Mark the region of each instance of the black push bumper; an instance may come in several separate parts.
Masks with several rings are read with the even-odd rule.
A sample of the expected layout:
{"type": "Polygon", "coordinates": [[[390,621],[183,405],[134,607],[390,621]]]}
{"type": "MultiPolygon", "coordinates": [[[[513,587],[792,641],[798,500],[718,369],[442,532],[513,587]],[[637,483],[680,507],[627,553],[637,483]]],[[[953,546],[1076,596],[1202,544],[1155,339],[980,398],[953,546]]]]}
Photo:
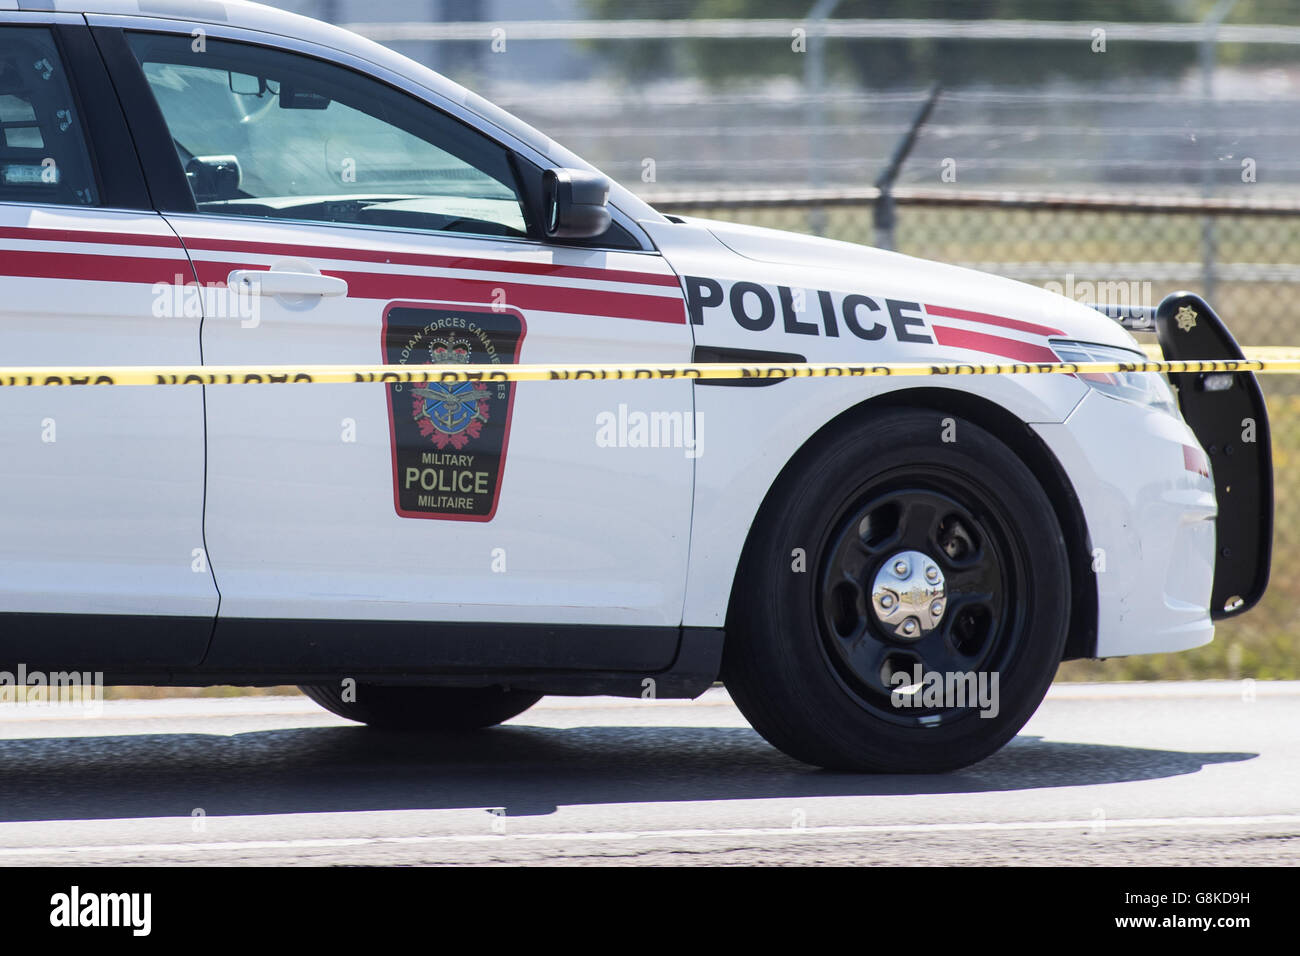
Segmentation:
{"type": "MultiPolygon", "coordinates": [[[[1271,443],[1266,405],[1255,374],[1247,372],[1229,373],[1182,373],[1168,375],[1172,385],[1176,388],[1181,412],[1209,457],[1218,505],[1215,566],[1210,613],[1215,620],[1237,615],[1253,607],[1265,593],[1270,573],[1274,503],[1271,443]]],[[[1165,360],[1186,361],[1244,358],[1242,351],[1222,321],[1201,297],[1181,291],[1167,296],[1154,310],[1098,307],[1132,330],[1155,331],[1165,360]]]]}
{"type": "MultiPolygon", "coordinates": [[[[1256,376],[1248,371],[1229,374],[1185,373],[1168,376],[1177,390],[1181,412],[1209,456],[1218,505],[1215,570],[1210,611],[1215,620],[1239,614],[1255,606],[1266,590],[1270,572],[1274,505],[1272,457],[1267,408],[1256,376]]],[[[1190,293],[1168,295],[1155,309],[1155,330],[1165,360],[1189,360],[1243,358],[1243,353],[1226,326],[1203,299],[1190,293]]]]}

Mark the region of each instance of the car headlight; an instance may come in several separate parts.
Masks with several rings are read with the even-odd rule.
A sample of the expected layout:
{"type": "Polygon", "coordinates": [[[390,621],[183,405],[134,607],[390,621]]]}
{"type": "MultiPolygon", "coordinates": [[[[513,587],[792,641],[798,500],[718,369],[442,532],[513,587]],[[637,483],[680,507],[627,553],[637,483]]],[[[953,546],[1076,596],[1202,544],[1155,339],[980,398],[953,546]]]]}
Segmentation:
{"type": "MultiPolygon", "coordinates": [[[[1081,373],[1077,377],[1094,389],[1112,397],[1165,411],[1170,414],[1177,414],[1177,404],[1171,388],[1163,375],[1156,373],[1118,372],[1114,373],[1081,373]]],[[[1124,348],[1081,342],[1051,340],[1050,345],[1062,362],[1073,363],[1097,362],[1116,363],[1142,362],[1148,360],[1144,354],[1124,348]]]]}

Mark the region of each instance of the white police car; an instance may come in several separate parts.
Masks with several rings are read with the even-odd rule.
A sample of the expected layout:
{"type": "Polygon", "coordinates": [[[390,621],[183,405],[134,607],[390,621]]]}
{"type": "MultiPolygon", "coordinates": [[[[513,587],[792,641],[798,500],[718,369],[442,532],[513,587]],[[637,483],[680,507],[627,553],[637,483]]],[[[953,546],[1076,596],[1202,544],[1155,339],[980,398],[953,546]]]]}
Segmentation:
{"type": "MultiPolygon", "coordinates": [[[[1013,736],[1038,705],[1061,659],[1173,651],[1210,641],[1215,618],[1249,608],[1267,583],[1272,505],[1267,419],[1252,375],[1176,376],[1180,402],[1158,375],[732,381],[0,389],[0,666],[104,671],[109,683],[299,685],[333,712],[378,725],[450,729],[486,726],[519,714],[543,693],[695,696],[720,676],[757,730],[794,757],[830,768],[922,771],[956,767],[986,756],[1013,736]]],[[[1131,334],[1090,307],[1011,281],[848,244],[660,214],[533,129],[430,70],[345,31],[258,5],[210,0],[0,0],[0,363],[9,366],[512,363],[1074,360],[1141,358],[1131,334]]],[[[1206,304],[1188,294],[1167,299],[1154,317],[1167,357],[1214,358],[1240,353],[1206,304]]]]}

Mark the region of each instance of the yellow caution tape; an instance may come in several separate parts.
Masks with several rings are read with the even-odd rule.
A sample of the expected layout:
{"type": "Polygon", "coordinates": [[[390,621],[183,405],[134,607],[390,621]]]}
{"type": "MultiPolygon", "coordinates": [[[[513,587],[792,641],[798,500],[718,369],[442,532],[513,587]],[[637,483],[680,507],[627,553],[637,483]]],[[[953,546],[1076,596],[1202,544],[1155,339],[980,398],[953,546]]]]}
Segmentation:
{"type": "Polygon", "coordinates": [[[846,377],[1061,374],[1250,372],[1266,374],[1300,373],[1300,352],[1294,358],[1188,361],[975,364],[963,363],[889,363],[871,364],[807,363],[762,365],[722,363],[642,365],[612,364],[564,365],[532,364],[455,365],[304,365],[51,367],[0,367],[0,387],[55,386],[399,383],[434,382],[438,383],[603,380],[841,378],[846,377]]]}

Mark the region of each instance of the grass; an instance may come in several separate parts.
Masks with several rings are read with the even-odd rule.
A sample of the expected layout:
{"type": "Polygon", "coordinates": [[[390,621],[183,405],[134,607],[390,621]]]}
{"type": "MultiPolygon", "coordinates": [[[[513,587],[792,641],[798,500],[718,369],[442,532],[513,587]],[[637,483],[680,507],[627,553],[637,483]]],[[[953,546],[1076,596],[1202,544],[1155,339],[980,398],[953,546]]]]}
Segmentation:
{"type": "Polygon", "coordinates": [[[104,700],[131,699],[210,698],[300,695],[296,686],[286,685],[271,687],[243,687],[223,685],[208,687],[197,687],[112,686],[104,688],[104,700]]]}

